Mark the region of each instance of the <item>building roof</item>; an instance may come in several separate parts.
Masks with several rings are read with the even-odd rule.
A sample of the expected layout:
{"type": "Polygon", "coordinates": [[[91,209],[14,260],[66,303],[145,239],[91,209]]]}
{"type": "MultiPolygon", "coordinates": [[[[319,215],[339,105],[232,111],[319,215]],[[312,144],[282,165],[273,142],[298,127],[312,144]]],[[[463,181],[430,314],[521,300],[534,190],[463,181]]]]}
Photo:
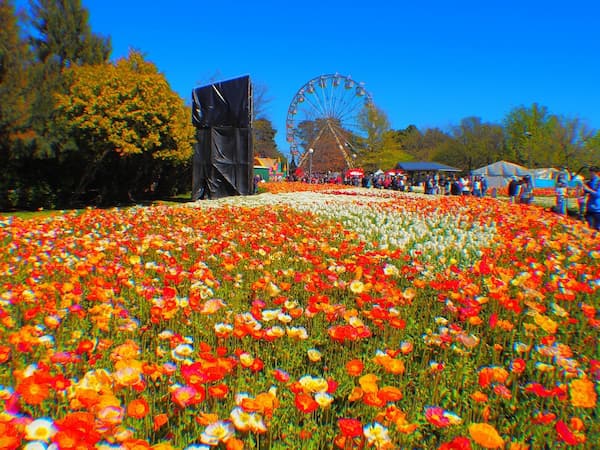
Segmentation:
{"type": "Polygon", "coordinates": [[[416,162],[400,162],[396,164],[396,169],[400,169],[407,172],[416,171],[431,171],[454,172],[461,172],[462,170],[457,168],[438,163],[437,162],[423,161],[416,162]]]}

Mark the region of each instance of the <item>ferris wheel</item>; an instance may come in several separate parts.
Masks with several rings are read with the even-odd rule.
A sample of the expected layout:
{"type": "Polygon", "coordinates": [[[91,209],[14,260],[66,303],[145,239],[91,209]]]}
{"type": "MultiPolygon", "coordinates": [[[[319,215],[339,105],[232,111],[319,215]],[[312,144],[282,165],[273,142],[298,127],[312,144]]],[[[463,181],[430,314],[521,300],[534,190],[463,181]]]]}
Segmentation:
{"type": "Polygon", "coordinates": [[[317,76],[306,83],[296,92],[289,106],[286,122],[286,137],[293,159],[298,157],[298,166],[304,166],[309,156],[312,166],[313,152],[322,161],[333,161],[341,155],[345,168],[354,167],[355,147],[364,133],[359,124],[359,116],[364,109],[373,105],[372,97],[361,82],[356,82],[349,76],[340,75],[336,73],[317,76]]]}

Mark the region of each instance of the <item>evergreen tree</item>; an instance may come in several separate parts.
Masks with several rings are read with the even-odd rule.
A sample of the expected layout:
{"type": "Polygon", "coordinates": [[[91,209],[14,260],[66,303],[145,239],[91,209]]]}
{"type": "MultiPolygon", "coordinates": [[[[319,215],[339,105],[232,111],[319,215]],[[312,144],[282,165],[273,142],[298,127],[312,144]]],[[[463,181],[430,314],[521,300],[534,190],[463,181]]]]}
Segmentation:
{"type": "Polygon", "coordinates": [[[31,2],[32,25],[38,34],[30,38],[38,61],[48,64],[55,64],[58,69],[74,65],[95,64],[107,62],[111,51],[110,39],[92,33],[89,24],[89,13],[82,5],[80,0],[38,0],[31,2]]]}
{"type": "Polygon", "coordinates": [[[0,0],[0,157],[4,163],[8,158],[10,149],[15,141],[20,137],[23,131],[23,124],[26,113],[25,91],[26,71],[28,63],[28,54],[26,42],[21,38],[19,25],[13,0],[0,0]]]}
{"type": "Polygon", "coordinates": [[[253,141],[254,155],[258,157],[277,158],[281,158],[282,156],[277,147],[275,140],[275,136],[277,132],[273,127],[271,121],[265,118],[261,118],[253,121],[253,141]]]}
{"type": "Polygon", "coordinates": [[[75,140],[60,134],[62,130],[55,126],[55,95],[66,92],[67,84],[62,72],[66,68],[86,64],[106,62],[110,54],[110,40],[92,33],[88,23],[88,13],[79,0],[48,0],[30,1],[29,25],[24,29],[31,30],[27,47],[23,40],[18,39],[20,29],[14,15],[13,2],[2,0],[0,31],[2,38],[2,76],[0,131],[0,138],[6,170],[3,176],[11,206],[22,208],[52,207],[56,205],[56,199],[64,189],[68,173],[80,171],[80,167],[70,166],[72,150],[76,150],[75,140]],[[11,132],[7,135],[6,123],[11,123],[11,132]]]}
{"type": "Polygon", "coordinates": [[[0,209],[5,210],[15,207],[20,203],[20,198],[26,196],[27,180],[22,177],[22,169],[27,164],[20,157],[31,138],[31,134],[28,130],[28,105],[27,92],[28,68],[30,64],[30,55],[26,41],[20,35],[20,22],[13,0],[0,0],[0,168],[0,209]]]}
{"type": "Polygon", "coordinates": [[[88,64],[95,64],[107,62],[111,52],[110,39],[91,33],[88,11],[83,7],[80,0],[31,0],[31,25],[36,33],[29,38],[36,59],[32,79],[32,92],[35,92],[31,106],[31,126],[38,137],[33,156],[37,158],[60,158],[57,142],[64,140],[53,126],[55,101],[53,95],[65,92],[66,86],[62,72],[63,68],[88,64]]]}

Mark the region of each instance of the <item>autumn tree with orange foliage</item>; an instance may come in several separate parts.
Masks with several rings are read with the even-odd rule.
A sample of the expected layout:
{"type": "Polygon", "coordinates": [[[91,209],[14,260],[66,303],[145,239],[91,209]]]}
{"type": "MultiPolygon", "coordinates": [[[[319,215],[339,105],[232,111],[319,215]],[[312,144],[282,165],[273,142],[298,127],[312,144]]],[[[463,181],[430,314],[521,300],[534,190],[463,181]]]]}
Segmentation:
{"type": "Polygon", "coordinates": [[[189,162],[193,152],[194,130],[190,120],[190,112],[181,99],[170,87],[167,81],[153,63],[145,61],[140,53],[132,51],[128,57],[111,64],[76,66],[66,70],[65,75],[69,81],[68,93],[57,95],[58,124],[66,138],[65,145],[74,144],[82,164],[87,169],[81,174],[74,192],[80,194],[92,187],[113,198],[120,199],[127,195],[140,195],[158,188],[169,168],[189,162]]]}

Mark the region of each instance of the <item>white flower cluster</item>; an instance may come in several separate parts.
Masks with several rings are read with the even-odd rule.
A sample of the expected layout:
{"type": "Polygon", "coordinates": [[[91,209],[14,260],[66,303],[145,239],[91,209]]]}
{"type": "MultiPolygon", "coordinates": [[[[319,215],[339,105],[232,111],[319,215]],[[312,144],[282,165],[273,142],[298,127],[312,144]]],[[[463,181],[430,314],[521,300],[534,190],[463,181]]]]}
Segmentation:
{"type": "Polygon", "coordinates": [[[280,194],[264,194],[249,196],[228,197],[208,202],[196,202],[195,206],[207,208],[229,205],[252,207],[283,205],[299,210],[313,213],[328,220],[338,221],[345,228],[354,232],[369,245],[375,243],[381,248],[400,248],[414,256],[419,254],[419,258],[434,265],[452,262],[464,266],[469,265],[481,256],[483,248],[495,246],[496,230],[494,225],[482,224],[469,214],[468,205],[459,205],[452,209],[442,207],[444,199],[411,193],[407,194],[391,191],[349,189],[335,194],[320,192],[299,192],[280,194]],[[440,202],[439,207],[432,207],[433,202],[440,202]],[[419,208],[419,202],[428,207],[419,208]]]}

